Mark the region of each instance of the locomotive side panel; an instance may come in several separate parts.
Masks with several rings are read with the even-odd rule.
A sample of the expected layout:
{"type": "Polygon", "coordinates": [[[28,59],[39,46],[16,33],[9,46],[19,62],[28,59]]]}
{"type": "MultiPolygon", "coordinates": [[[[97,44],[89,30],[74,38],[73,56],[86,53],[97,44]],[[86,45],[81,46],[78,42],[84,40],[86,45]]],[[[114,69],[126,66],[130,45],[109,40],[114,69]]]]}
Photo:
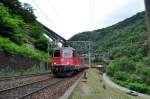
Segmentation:
{"type": "Polygon", "coordinates": [[[79,71],[85,68],[84,66],[85,66],[83,62],[84,61],[80,59],[77,51],[74,49],[70,47],[61,47],[63,48],[55,49],[53,50],[53,54],[50,67],[52,68],[53,73],[58,74],[58,73],[61,74],[71,73],[75,71],[75,72],[78,71],[79,71]]]}

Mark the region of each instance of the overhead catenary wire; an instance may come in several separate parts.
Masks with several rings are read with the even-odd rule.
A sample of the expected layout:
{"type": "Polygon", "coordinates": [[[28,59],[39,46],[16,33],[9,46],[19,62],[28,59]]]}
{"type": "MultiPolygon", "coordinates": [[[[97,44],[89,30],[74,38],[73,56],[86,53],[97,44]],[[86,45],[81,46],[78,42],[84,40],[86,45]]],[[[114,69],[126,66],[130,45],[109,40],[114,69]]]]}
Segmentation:
{"type": "MultiPolygon", "coordinates": [[[[90,0],[90,20],[89,21],[91,25],[91,30],[93,28],[94,14],[94,4],[95,6],[94,2],[95,4],[94,0],[90,0]]],[[[89,61],[89,65],[91,68],[91,41],[89,41],[88,44],[88,50],[89,48],[88,55],[89,61]]]]}
{"type": "MultiPolygon", "coordinates": [[[[52,21],[51,19],[50,21],[50,19],[43,11],[40,7],[35,1],[36,0],[32,0],[32,1],[37,7],[42,14],[43,16],[44,14],[44,16],[48,21],[51,25],[53,25],[54,28],[58,30],[58,27],[57,29],[55,25],[52,21]]],[[[57,42],[57,40],[53,41],[56,42],[57,42]]],[[[48,51],[48,53],[49,53],[49,52],[48,51]]]]}
{"type": "Polygon", "coordinates": [[[94,16],[94,4],[95,6],[94,2],[95,4],[94,0],[90,0],[90,20],[91,28],[93,26],[94,16]]]}
{"type": "Polygon", "coordinates": [[[59,14],[58,12],[54,6],[53,5],[51,1],[49,0],[47,0],[49,5],[50,5],[50,6],[54,11],[57,16],[60,16],[60,12],[59,14]]]}
{"type": "Polygon", "coordinates": [[[48,21],[48,22],[54,26],[56,30],[56,27],[52,21],[51,19],[50,21],[50,19],[43,11],[40,7],[35,1],[36,0],[32,0],[33,3],[37,6],[39,10],[44,16],[48,21]]]}

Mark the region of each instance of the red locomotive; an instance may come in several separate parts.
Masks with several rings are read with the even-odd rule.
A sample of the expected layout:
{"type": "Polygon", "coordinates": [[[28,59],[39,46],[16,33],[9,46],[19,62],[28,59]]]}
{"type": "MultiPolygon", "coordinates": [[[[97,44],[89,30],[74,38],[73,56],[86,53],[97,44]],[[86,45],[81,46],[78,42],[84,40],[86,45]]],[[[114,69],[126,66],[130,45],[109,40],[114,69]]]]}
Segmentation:
{"type": "Polygon", "coordinates": [[[62,75],[66,75],[70,74],[69,75],[82,70],[88,68],[88,66],[84,64],[83,59],[80,59],[79,56],[78,52],[73,48],[71,47],[63,47],[61,48],[54,48],[52,52],[53,53],[52,56],[51,64],[50,66],[52,70],[55,75],[59,75],[64,76],[62,75]]]}

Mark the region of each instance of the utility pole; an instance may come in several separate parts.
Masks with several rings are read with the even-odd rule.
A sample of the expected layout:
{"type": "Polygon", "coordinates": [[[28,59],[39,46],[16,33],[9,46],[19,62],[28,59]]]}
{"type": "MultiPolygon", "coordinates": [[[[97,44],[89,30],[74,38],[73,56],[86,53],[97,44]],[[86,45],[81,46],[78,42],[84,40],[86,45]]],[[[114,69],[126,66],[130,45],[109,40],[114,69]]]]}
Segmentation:
{"type": "MultiPolygon", "coordinates": [[[[48,57],[50,57],[49,53],[50,47],[49,49],[50,44],[49,43],[49,39],[47,43],[47,47],[48,53],[47,51],[48,57]]],[[[49,65],[49,60],[47,63],[46,71],[48,69],[49,65]]]]}
{"type": "Polygon", "coordinates": [[[147,26],[148,38],[148,47],[150,52],[150,0],[145,0],[145,5],[146,13],[145,11],[146,15],[146,22],[147,26]]]}
{"type": "Polygon", "coordinates": [[[91,68],[91,45],[89,40],[89,65],[91,68]]]}

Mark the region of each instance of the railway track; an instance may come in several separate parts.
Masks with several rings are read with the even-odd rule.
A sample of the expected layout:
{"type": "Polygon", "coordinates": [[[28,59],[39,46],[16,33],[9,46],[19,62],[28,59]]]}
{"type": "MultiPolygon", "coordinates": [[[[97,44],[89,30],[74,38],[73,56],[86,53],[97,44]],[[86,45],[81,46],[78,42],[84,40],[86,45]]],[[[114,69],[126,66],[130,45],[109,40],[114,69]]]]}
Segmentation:
{"type": "Polygon", "coordinates": [[[80,73],[75,76],[66,78],[57,78],[51,77],[47,78],[37,81],[30,83],[23,84],[15,87],[8,88],[1,90],[0,91],[0,99],[46,99],[44,98],[53,99],[58,99],[58,97],[62,95],[68,87],[72,85],[75,81],[76,80],[80,77],[82,73],[80,73]]]}
{"type": "Polygon", "coordinates": [[[81,73],[80,73],[72,77],[67,78],[63,79],[60,81],[54,84],[44,88],[44,89],[41,90],[35,93],[23,98],[24,99],[67,99],[65,98],[61,98],[59,97],[63,96],[63,94],[67,91],[65,90],[69,90],[67,89],[72,86],[76,81],[77,80],[82,76],[83,72],[81,73]]]}
{"type": "Polygon", "coordinates": [[[47,72],[43,73],[33,74],[28,75],[18,76],[6,77],[2,77],[0,78],[0,82],[5,81],[13,80],[22,79],[30,77],[32,77],[44,75],[50,74],[52,72],[47,72]]]}
{"type": "Polygon", "coordinates": [[[50,78],[45,78],[47,79],[37,81],[30,83],[25,84],[18,86],[14,87],[1,90],[0,91],[0,99],[21,99],[27,95],[29,95],[38,91],[39,90],[40,90],[57,82],[61,80],[62,79],[50,78]]]}
{"type": "MultiPolygon", "coordinates": [[[[24,98],[27,98],[27,99],[32,99],[32,98],[35,99],[35,98],[33,98],[33,96],[32,95],[37,93],[45,89],[47,89],[48,88],[58,84],[58,83],[61,83],[61,81],[64,81],[64,79],[60,79],[50,84],[46,85],[46,86],[44,86],[34,91],[31,92],[22,96],[16,99],[24,99],[24,98]]],[[[37,99],[38,95],[36,96],[36,99],[37,99]]],[[[35,96],[34,96],[35,97],[35,96]]]]}
{"type": "Polygon", "coordinates": [[[0,81],[0,91],[13,88],[18,86],[22,86],[26,84],[32,83],[38,81],[50,78],[51,77],[52,79],[53,75],[51,74],[44,74],[40,75],[36,75],[27,77],[27,75],[25,78],[23,77],[24,78],[20,77],[22,78],[18,77],[20,78],[9,80],[11,79],[7,80],[0,81]]]}

